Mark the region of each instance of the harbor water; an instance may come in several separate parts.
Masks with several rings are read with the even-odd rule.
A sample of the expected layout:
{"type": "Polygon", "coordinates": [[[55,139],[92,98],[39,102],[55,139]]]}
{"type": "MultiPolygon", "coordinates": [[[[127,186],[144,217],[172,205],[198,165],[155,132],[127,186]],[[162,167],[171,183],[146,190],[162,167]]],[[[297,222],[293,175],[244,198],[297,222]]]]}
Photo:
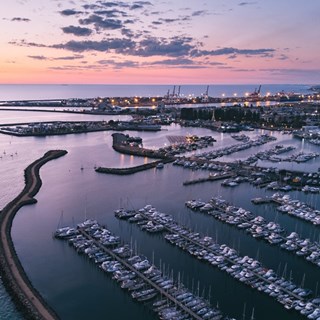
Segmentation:
{"type": "MultiPolygon", "coordinates": [[[[13,222],[12,235],[16,251],[31,282],[62,319],[155,319],[156,315],[145,306],[132,301],[131,297],[90,261],[79,255],[65,243],[51,237],[58,226],[72,226],[88,218],[94,219],[122,238],[124,242],[133,244],[137,251],[145,255],[157,265],[162,266],[177,279],[179,273],[183,283],[190,289],[208,298],[210,293],[211,304],[220,308],[224,314],[240,319],[250,319],[253,308],[255,319],[276,319],[291,320],[306,319],[294,311],[287,311],[273,299],[237,281],[218,269],[200,261],[166,242],[161,236],[146,234],[135,225],[114,218],[114,210],[119,208],[138,209],[149,203],[162,212],[169,213],[180,223],[204,235],[212,236],[220,245],[224,243],[238,250],[242,256],[246,255],[259,259],[266,268],[272,268],[280,276],[290,277],[296,283],[317,292],[320,275],[320,269],[293,254],[259,240],[254,239],[244,232],[200,213],[194,212],[185,207],[185,201],[193,199],[207,201],[214,196],[221,196],[231,203],[249,210],[255,215],[260,215],[269,221],[276,221],[290,232],[295,231],[304,237],[319,241],[319,228],[290,216],[278,212],[272,204],[253,206],[251,198],[269,196],[274,193],[245,183],[233,188],[224,188],[219,181],[183,186],[184,181],[201,177],[207,173],[166,164],[162,170],[153,169],[126,176],[107,175],[96,173],[94,168],[99,166],[126,167],[146,163],[149,159],[119,154],[112,149],[111,131],[71,135],[40,137],[19,137],[0,135],[0,149],[1,179],[0,208],[16,196],[24,186],[23,169],[50,149],[64,149],[69,152],[66,156],[49,162],[41,168],[40,173],[43,184],[36,197],[37,203],[20,209],[13,222]]],[[[167,136],[194,134],[199,136],[212,135],[216,140],[213,149],[237,143],[230,135],[199,128],[182,128],[177,125],[172,125],[159,132],[124,132],[143,137],[143,145],[147,148],[159,148],[169,143],[167,136]]],[[[278,140],[258,147],[254,147],[223,158],[222,161],[243,160],[260,150],[268,149],[278,144],[296,146],[295,152],[319,152],[319,147],[277,132],[257,130],[247,134],[254,139],[258,134],[267,133],[275,136],[278,140]]],[[[16,111],[1,111],[1,123],[60,120],[109,120],[115,117],[16,111]]],[[[259,165],[315,172],[320,168],[320,158],[300,164],[259,162],[259,165]]],[[[0,282],[0,319],[22,319],[13,307],[0,282]]],[[[320,209],[319,196],[293,191],[289,195],[320,209]]],[[[203,149],[194,152],[200,153],[203,149]]]]}

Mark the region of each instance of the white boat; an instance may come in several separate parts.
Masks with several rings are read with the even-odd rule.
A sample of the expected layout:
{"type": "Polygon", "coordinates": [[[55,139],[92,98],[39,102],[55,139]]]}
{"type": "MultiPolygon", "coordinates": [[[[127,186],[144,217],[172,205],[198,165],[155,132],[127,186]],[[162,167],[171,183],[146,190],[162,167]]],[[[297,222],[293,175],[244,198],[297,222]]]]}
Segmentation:
{"type": "Polygon", "coordinates": [[[164,168],[164,164],[161,162],[160,162],[156,165],[156,169],[160,169],[164,168]]]}

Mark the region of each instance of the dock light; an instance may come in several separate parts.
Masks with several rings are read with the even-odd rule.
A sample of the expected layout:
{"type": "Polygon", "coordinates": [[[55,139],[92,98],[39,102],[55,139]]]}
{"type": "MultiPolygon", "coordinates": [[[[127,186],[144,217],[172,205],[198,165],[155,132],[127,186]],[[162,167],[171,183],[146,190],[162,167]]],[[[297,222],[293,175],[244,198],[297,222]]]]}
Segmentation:
{"type": "Polygon", "coordinates": [[[155,98],[152,98],[152,102],[155,102],[155,98]]]}
{"type": "Polygon", "coordinates": [[[268,97],[272,94],[269,92],[267,92],[266,95],[268,97]]]}
{"type": "Polygon", "coordinates": [[[232,94],[236,97],[237,95],[237,93],[232,94]]]}
{"type": "Polygon", "coordinates": [[[137,97],[136,99],[135,97],[134,102],[137,103],[138,101],[137,97]]]}

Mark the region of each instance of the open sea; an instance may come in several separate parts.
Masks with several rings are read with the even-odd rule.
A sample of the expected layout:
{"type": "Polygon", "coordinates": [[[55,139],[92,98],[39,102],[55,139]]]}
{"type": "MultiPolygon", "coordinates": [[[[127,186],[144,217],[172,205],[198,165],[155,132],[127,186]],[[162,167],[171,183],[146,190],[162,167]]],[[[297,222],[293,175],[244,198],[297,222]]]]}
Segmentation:
{"type": "MultiPolygon", "coordinates": [[[[12,236],[16,250],[24,268],[32,283],[63,320],[108,319],[112,320],[125,319],[156,319],[155,314],[144,306],[133,301],[111,278],[104,274],[92,263],[78,254],[63,241],[53,239],[52,234],[57,228],[63,212],[63,225],[71,225],[83,221],[85,217],[96,219],[122,238],[127,243],[133,242],[139,251],[151,260],[153,256],[156,264],[164,263],[177,280],[178,273],[183,274],[183,283],[190,289],[199,282],[200,291],[208,298],[209,287],[211,291],[210,299],[213,306],[218,304],[223,313],[236,318],[249,320],[253,309],[256,320],[293,320],[306,319],[295,312],[288,312],[272,299],[242,284],[221,271],[191,257],[186,253],[168,244],[161,236],[146,234],[135,225],[115,219],[113,211],[121,206],[138,209],[150,203],[160,211],[171,214],[181,223],[239,250],[240,254],[257,258],[268,268],[272,268],[281,275],[286,271],[298,285],[304,280],[305,287],[317,291],[320,278],[319,269],[296,256],[248,236],[246,233],[207,216],[192,212],[185,207],[184,202],[191,199],[209,200],[213,196],[221,196],[235,205],[251,210],[255,215],[262,215],[266,220],[278,222],[289,231],[296,231],[303,236],[319,241],[319,228],[290,216],[278,213],[273,205],[254,206],[250,200],[254,197],[270,195],[274,193],[245,183],[235,188],[223,188],[220,181],[188,186],[181,185],[184,181],[203,176],[205,172],[186,169],[168,164],[161,170],[152,169],[127,176],[118,176],[99,174],[94,171],[94,166],[125,167],[146,163],[147,159],[119,154],[112,149],[112,131],[72,135],[40,137],[19,137],[0,135],[0,208],[14,198],[24,186],[23,169],[50,149],[66,149],[68,154],[43,166],[40,173],[43,184],[36,198],[38,203],[21,208],[13,221],[12,236]],[[247,311],[243,317],[244,305],[247,311]]],[[[104,96],[164,95],[171,86],[78,86],[68,85],[38,86],[0,85],[0,100],[43,99],[104,96]]],[[[214,149],[237,143],[229,134],[215,132],[201,128],[183,128],[177,125],[172,125],[159,132],[126,132],[131,135],[143,137],[144,148],[158,148],[168,143],[167,135],[211,135],[215,138],[214,149]]],[[[61,120],[111,120],[119,117],[92,115],[13,111],[0,110],[0,123],[61,120]]],[[[278,144],[293,145],[297,148],[294,152],[320,152],[319,147],[277,132],[257,130],[247,134],[253,137],[265,133],[275,135],[277,141],[239,152],[224,158],[224,160],[244,159],[260,150],[268,149],[278,144]]],[[[0,281],[0,320],[22,319],[0,281]]],[[[320,158],[301,164],[289,163],[278,165],[291,169],[316,172],[320,166],[320,158]]],[[[289,193],[292,198],[304,201],[320,209],[320,196],[294,191],[289,193]]],[[[213,86],[212,95],[223,90],[254,90],[254,86],[213,86]]],[[[276,92],[283,90],[298,91],[307,90],[308,86],[280,86],[272,86],[276,92]]],[[[205,92],[205,86],[181,86],[186,95],[193,89],[195,94],[205,92]]],[[[275,163],[259,162],[264,166],[278,166],[275,163]]]]}
{"type": "MultiPolygon", "coordinates": [[[[159,96],[165,96],[168,91],[173,92],[173,85],[62,85],[17,85],[7,84],[9,85],[0,84],[0,101],[14,100],[51,99],[85,98],[108,97],[159,96]]],[[[237,96],[243,96],[247,93],[254,92],[260,85],[220,85],[210,84],[208,94],[213,97],[230,96],[237,94],[237,96]]],[[[311,85],[295,84],[267,84],[261,86],[261,94],[264,95],[267,93],[275,94],[283,90],[284,92],[307,93],[311,85]]],[[[185,96],[192,95],[199,96],[206,92],[207,84],[202,85],[181,85],[180,90],[180,94],[185,96]]],[[[178,84],[175,92],[178,93],[178,84]]]]}

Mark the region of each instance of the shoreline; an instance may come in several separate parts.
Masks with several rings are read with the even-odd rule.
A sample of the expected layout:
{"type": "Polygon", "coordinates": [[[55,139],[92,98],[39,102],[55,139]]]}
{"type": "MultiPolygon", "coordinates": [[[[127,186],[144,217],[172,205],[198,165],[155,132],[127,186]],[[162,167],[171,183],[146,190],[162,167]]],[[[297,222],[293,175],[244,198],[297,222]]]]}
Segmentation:
{"type": "Polygon", "coordinates": [[[33,197],[37,194],[42,184],[39,171],[42,166],[49,161],[65,155],[68,152],[64,150],[52,150],[47,152],[40,158],[36,160],[26,168],[24,172],[25,180],[25,186],[18,196],[11,201],[2,210],[0,216],[0,229],[1,233],[0,242],[0,274],[4,285],[18,309],[26,319],[39,319],[52,320],[60,318],[57,315],[46,302],[40,294],[33,286],[26,274],[16,253],[11,235],[11,230],[13,219],[20,208],[26,205],[32,204],[38,202],[33,197]]]}

